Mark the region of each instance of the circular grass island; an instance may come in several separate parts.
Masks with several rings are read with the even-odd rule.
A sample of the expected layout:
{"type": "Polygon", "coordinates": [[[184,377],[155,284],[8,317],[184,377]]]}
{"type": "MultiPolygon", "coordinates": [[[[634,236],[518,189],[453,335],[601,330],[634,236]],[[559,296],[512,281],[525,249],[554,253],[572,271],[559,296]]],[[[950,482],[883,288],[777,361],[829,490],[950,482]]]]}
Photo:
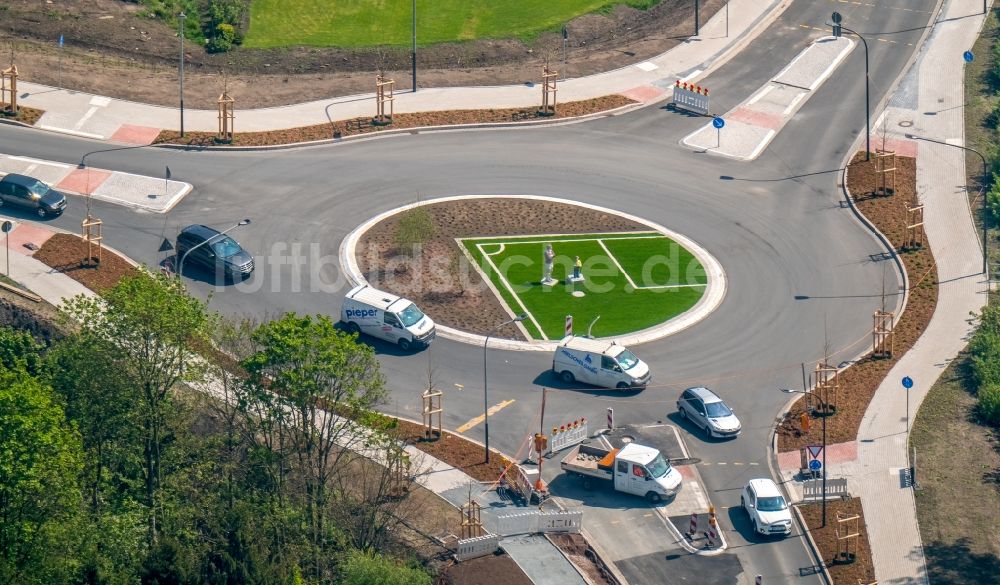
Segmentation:
{"type": "Polygon", "coordinates": [[[671,334],[703,318],[720,303],[725,291],[725,278],[718,261],[690,239],[651,222],[608,209],[555,198],[528,196],[467,196],[432,200],[391,210],[362,225],[346,238],[340,256],[351,279],[410,299],[437,322],[440,335],[479,343],[500,324],[524,314],[524,320],[493,333],[494,337],[516,341],[526,348],[548,348],[566,334],[567,315],[573,317],[573,333],[637,344],[671,334]],[[551,272],[545,266],[546,248],[551,246],[551,272]]]}

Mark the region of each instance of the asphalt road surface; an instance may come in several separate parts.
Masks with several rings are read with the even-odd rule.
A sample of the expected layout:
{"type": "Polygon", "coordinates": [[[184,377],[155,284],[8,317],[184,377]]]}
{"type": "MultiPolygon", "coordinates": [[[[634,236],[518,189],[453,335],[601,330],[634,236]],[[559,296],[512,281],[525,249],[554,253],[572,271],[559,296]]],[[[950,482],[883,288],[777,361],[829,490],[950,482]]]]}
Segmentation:
{"type": "MultiPolygon", "coordinates": [[[[884,250],[841,203],[840,168],[856,136],[864,132],[864,49],[859,45],[754,163],[740,163],[683,148],[677,142],[704,122],[657,106],[588,123],[534,129],[416,133],[346,144],[261,153],[178,152],[149,148],[116,148],[91,141],[12,127],[0,127],[0,152],[77,164],[85,154],[89,165],[159,177],[168,164],[175,178],[193,183],[196,190],[166,216],[141,213],[94,201],[94,213],[103,219],[105,242],[152,266],[163,260],[159,242],[191,223],[227,226],[246,216],[254,222],[232,234],[257,256],[257,274],[247,285],[216,290],[206,282],[192,282],[196,295],[212,294],[211,306],[227,314],[263,317],[286,311],[337,315],[346,288],[337,264],[338,245],[349,231],[374,214],[423,198],[467,194],[535,194],[572,199],[637,214],[693,238],[721,262],[728,278],[728,296],[714,313],[691,329],[633,349],[654,368],[654,385],[639,394],[564,387],[549,374],[550,354],[489,350],[489,405],[515,401],[490,417],[490,445],[513,454],[539,425],[540,387],[549,387],[545,424],[581,418],[603,422],[606,407],[613,407],[618,422],[639,424],[670,420],[692,433],[673,413],[678,392],[690,385],[707,385],[726,398],[744,421],[744,434],[734,443],[687,437],[693,456],[704,461],[700,470],[739,564],[725,574],[765,575],[768,583],[812,583],[811,560],[799,537],[764,541],[751,536],[745,515],[738,511],[739,490],[749,477],[767,475],[767,454],[775,415],[788,398],[777,389],[802,386],[800,364],[817,361],[829,347],[836,362],[863,353],[885,278],[889,292],[899,288],[894,268],[877,259],[884,250]]],[[[725,112],[774,75],[812,39],[827,34],[824,24],[833,8],[843,13],[844,23],[869,38],[873,120],[877,106],[908,61],[932,17],[935,0],[911,0],[894,7],[797,0],[756,41],[701,84],[712,88],[713,109],[725,112]]],[[[454,429],[483,413],[483,348],[438,339],[430,351],[408,356],[376,344],[393,396],[385,411],[417,419],[429,363],[437,386],[446,391],[444,426],[454,429]]],[[[77,232],[84,212],[82,202],[74,199],[65,215],[51,223],[77,232]]],[[[484,425],[478,424],[465,434],[481,441],[484,425]]]]}

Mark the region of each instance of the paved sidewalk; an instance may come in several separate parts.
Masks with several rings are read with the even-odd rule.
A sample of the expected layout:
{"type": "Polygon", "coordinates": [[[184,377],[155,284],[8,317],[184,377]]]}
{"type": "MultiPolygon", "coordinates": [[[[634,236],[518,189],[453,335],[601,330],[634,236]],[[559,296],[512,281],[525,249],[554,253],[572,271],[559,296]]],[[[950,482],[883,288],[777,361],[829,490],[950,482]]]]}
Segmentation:
{"type": "MultiPolygon", "coordinates": [[[[912,491],[901,479],[901,469],[908,467],[906,421],[915,414],[925,396],[946,366],[965,345],[972,329],[969,313],[978,311],[986,301],[981,249],[966,197],[965,152],[959,148],[917,141],[917,189],[925,210],[925,229],[936,260],[939,284],[938,305],[924,334],[889,373],[875,395],[859,429],[858,474],[848,479],[853,490],[861,495],[878,580],[882,585],[928,583],[928,579],[912,491]],[[909,396],[910,412],[906,413],[906,398],[900,379],[909,375],[916,383],[909,396]]],[[[883,127],[898,140],[903,132],[964,146],[964,71],[962,54],[974,44],[983,23],[982,3],[977,0],[948,0],[918,59],[897,90],[883,118],[883,127]]]]}
{"type": "MultiPolygon", "coordinates": [[[[792,0],[731,0],[728,11],[728,38],[726,11],[721,10],[700,28],[701,34],[648,61],[608,72],[558,82],[558,101],[565,102],[613,94],[621,94],[644,103],[659,101],[668,95],[676,80],[697,80],[722,63],[777,16],[792,0]]],[[[45,129],[102,140],[138,145],[150,144],[162,129],[175,130],[179,128],[178,109],[136,103],[30,83],[21,79],[18,86],[26,95],[19,101],[24,105],[46,110],[37,126],[45,129]]],[[[522,107],[537,105],[541,100],[540,86],[521,85],[478,87],[429,88],[395,94],[394,111],[398,113],[459,109],[522,107]]],[[[236,111],[236,127],[239,132],[274,130],[375,115],[373,93],[327,99],[281,107],[236,111]]],[[[218,125],[217,110],[193,110],[185,109],[185,130],[216,132],[218,125]]],[[[22,74],[30,79],[30,71],[22,74]]]]}

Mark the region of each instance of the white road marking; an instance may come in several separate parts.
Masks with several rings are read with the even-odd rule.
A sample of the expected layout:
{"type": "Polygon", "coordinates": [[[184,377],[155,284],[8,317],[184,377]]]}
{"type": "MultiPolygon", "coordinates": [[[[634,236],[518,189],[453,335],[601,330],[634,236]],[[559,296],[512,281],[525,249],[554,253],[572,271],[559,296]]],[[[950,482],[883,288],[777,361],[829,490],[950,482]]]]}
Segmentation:
{"type": "Polygon", "coordinates": [[[631,278],[618,261],[616,257],[609,250],[601,239],[596,239],[597,242],[600,246],[607,254],[610,259],[619,270],[626,279],[629,285],[631,285],[634,290],[640,288],[633,282],[631,278]]]}
{"type": "Polygon", "coordinates": [[[74,126],[72,129],[78,131],[85,124],[87,120],[93,116],[98,110],[98,106],[92,106],[87,112],[74,126]]]}
{"type": "Polygon", "coordinates": [[[101,107],[105,107],[111,104],[111,100],[109,97],[101,96],[93,96],[89,103],[92,106],[101,107]]]}
{"type": "Polygon", "coordinates": [[[536,327],[543,340],[548,341],[549,339],[544,332],[543,328],[539,324],[534,316],[527,308],[513,289],[510,284],[495,264],[490,256],[485,254],[481,246],[477,243],[477,247],[495,271],[499,279],[521,308],[523,312],[527,314],[530,320],[536,327]]]}
{"type": "Polygon", "coordinates": [[[636,64],[635,67],[647,72],[650,72],[658,69],[658,66],[650,62],[646,61],[641,63],[636,64]]]}
{"type": "Polygon", "coordinates": [[[104,136],[99,134],[84,132],[76,130],[47,125],[36,125],[36,127],[47,130],[90,138],[101,140],[104,140],[104,136]]]}
{"type": "Polygon", "coordinates": [[[55,162],[46,161],[32,158],[28,157],[14,156],[6,156],[10,160],[17,160],[31,163],[37,165],[44,165],[53,166],[61,168],[69,168],[73,165],[71,165],[55,162]]]}

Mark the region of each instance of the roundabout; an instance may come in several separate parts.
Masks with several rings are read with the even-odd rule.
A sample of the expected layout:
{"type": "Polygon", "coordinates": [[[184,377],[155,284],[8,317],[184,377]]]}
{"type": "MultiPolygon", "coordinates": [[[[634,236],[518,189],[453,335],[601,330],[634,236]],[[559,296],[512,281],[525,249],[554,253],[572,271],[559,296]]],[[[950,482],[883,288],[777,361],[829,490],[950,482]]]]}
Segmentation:
{"type": "Polygon", "coordinates": [[[551,351],[561,337],[574,332],[627,344],[639,344],[662,338],[691,326],[708,316],[724,300],[727,282],[721,264],[693,239],[635,215],[561,198],[534,195],[502,196],[476,195],[431,199],[385,211],[364,222],[344,239],[339,254],[342,267],[352,284],[365,284],[411,299],[436,321],[441,337],[481,345],[493,324],[521,315],[527,317],[518,323],[517,338],[494,338],[494,348],[551,351]],[[403,237],[420,231],[418,241],[403,237]],[[547,266],[544,257],[546,248],[552,251],[547,266]]]}

